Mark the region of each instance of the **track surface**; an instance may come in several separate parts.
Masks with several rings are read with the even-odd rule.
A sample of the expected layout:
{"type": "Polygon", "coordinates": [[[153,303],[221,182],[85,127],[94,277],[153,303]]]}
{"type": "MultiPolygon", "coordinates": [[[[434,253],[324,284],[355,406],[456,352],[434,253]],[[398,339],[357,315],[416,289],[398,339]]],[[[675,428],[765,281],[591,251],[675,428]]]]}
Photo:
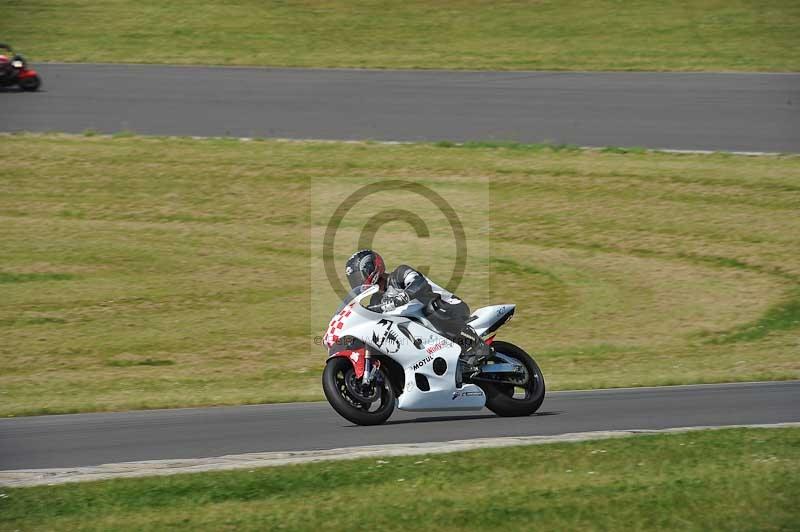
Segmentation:
{"type": "Polygon", "coordinates": [[[100,414],[49,416],[0,420],[0,470],[84,466],[142,460],[209,457],[250,452],[333,449],[342,447],[394,443],[433,442],[475,438],[530,435],[552,435],[573,432],[631,429],[656,429],[690,426],[793,422],[800,422],[800,381],[692,386],[549,393],[539,415],[525,418],[499,418],[486,411],[466,414],[432,413],[428,414],[396,412],[388,424],[376,427],[356,427],[343,420],[325,403],[309,403],[197,409],[182,409],[100,414]]]}
{"type": "Polygon", "coordinates": [[[493,72],[314,70],[103,65],[49,65],[37,66],[44,78],[44,91],[36,94],[5,92],[0,94],[0,131],[55,131],[78,132],[91,129],[107,133],[130,130],[141,134],[383,140],[509,140],[529,142],[549,141],[587,146],[643,146],[653,148],[800,152],[800,74],[493,72]]]}

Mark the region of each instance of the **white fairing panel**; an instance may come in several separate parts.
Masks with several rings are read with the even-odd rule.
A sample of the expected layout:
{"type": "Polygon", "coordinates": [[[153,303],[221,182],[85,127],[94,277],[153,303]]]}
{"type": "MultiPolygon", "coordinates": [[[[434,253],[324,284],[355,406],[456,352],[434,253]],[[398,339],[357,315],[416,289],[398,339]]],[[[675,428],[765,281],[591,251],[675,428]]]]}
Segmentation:
{"type": "Polygon", "coordinates": [[[472,315],[476,318],[468,323],[478,334],[482,336],[486,335],[486,331],[492,328],[493,325],[502,320],[508,321],[515,310],[515,305],[511,304],[504,305],[496,305],[484,307],[476,310],[472,315]]]}
{"type": "Polygon", "coordinates": [[[424,339],[420,349],[416,349],[409,341],[409,345],[415,352],[413,358],[402,360],[398,357],[392,357],[403,365],[405,376],[405,386],[403,392],[399,397],[398,408],[405,410],[419,411],[438,410],[479,410],[485,405],[485,395],[480,388],[472,384],[465,384],[460,388],[455,388],[457,363],[461,350],[460,346],[409,320],[405,325],[415,337],[424,339]],[[427,379],[429,390],[423,391],[418,387],[416,374],[420,374],[427,379]],[[441,361],[436,362],[439,357],[447,364],[441,376],[433,368],[441,370],[443,366],[441,361]]]}
{"type": "Polygon", "coordinates": [[[369,289],[344,307],[331,321],[326,339],[334,341],[341,337],[349,336],[360,339],[370,347],[385,354],[397,362],[404,369],[405,385],[398,399],[398,409],[420,411],[443,410],[480,410],[485,404],[485,394],[477,385],[465,384],[460,388],[456,388],[456,373],[458,360],[461,350],[460,346],[413,320],[427,321],[421,315],[421,309],[409,304],[390,313],[378,314],[362,306],[358,303],[375,291],[369,289]],[[429,389],[424,391],[418,387],[416,373],[427,378],[429,389]]]}

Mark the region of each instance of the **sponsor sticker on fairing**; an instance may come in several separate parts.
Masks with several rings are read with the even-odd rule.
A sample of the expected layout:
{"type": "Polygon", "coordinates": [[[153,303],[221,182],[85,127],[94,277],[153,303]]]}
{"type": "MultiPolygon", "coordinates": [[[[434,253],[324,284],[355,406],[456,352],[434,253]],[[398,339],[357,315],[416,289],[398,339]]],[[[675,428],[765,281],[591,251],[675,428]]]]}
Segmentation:
{"type": "Polygon", "coordinates": [[[440,340],[440,341],[426,348],[426,351],[429,355],[434,353],[440,350],[445,347],[446,347],[448,342],[445,340],[440,340]]]}
{"type": "Polygon", "coordinates": [[[457,391],[453,393],[452,400],[460,399],[466,397],[481,397],[484,395],[483,392],[478,390],[479,391],[457,391]]]}
{"type": "Polygon", "coordinates": [[[412,366],[412,370],[417,371],[415,370],[419,369],[425,365],[433,360],[433,356],[430,355],[419,361],[412,366]]]}

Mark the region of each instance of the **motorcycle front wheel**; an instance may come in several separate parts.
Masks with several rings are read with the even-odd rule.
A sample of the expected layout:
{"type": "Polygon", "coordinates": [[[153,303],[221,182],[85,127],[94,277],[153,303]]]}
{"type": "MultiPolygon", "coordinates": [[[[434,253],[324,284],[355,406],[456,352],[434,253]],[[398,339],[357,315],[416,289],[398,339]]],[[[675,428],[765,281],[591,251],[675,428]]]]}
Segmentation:
{"type": "Polygon", "coordinates": [[[31,76],[33,77],[24,78],[19,81],[19,85],[22,90],[31,92],[39,89],[41,85],[41,79],[37,76],[31,76]]]}
{"type": "Polygon", "coordinates": [[[542,372],[532,357],[520,348],[510,343],[498,341],[492,344],[495,351],[518,361],[525,369],[525,375],[518,384],[496,383],[481,381],[477,384],[483,389],[486,395],[486,407],[499,416],[508,417],[531,415],[539,409],[544,400],[545,394],[545,382],[542,372]]]}
{"type": "Polygon", "coordinates": [[[360,380],[355,377],[355,371],[352,364],[348,359],[341,357],[334,357],[329,359],[324,370],[322,380],[323,390],[327,400],[337,413],[349,421],[358,425],[376,425],[384,423],[391,415],[395,407],[396,397],[386,374],[381,368],[380,375],[376,377],[371,388],[365,391],[360,388],[360,380]]]}

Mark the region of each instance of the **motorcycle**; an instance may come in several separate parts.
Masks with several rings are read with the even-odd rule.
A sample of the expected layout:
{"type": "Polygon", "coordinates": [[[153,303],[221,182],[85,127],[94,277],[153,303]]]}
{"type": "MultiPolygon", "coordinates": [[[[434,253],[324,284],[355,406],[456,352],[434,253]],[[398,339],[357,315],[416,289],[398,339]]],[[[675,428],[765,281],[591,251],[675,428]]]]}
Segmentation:
{"type": "Polygon", "coordinates": [[[28,67],[26,60],[20,55],[15,53],[9,45],[0,43],[0,87],[4,87],[17,86],[24,91],[35,91],[39,89],[41,85],[41,79],[36,71],[28,67]],[[4,49],[11,57],[1,53],[4,49]]]}
{"type": "Polygon", "coordinates": [[[480,410],[485,406],[499,416],[527,416],[536,412],[545,398],[545,380],[535,360],[519,347],[507,342],[495,341],[497,330],[511,319],[515,312],[515,304],[497,305],[480,308],[471,315],[468,322],[490,348],[491,355],[476,368],[460,360],[461,346],[453,334],[446,334],[436,329],[430,318],[435,311],[435,301],[426,305],[414,300],[391,311],[381,312],[379,305],[370,305],[369,300],[380,288],[374,285],[356,287],[346,296],[334,315],[323,338],[323,343],[329,354],[322,378],[324,394],[335,411],[349,421],[359,425],[377,425],[385,422],[396,408],[408,411],[450,410],[455,411],[480,410]]]}

